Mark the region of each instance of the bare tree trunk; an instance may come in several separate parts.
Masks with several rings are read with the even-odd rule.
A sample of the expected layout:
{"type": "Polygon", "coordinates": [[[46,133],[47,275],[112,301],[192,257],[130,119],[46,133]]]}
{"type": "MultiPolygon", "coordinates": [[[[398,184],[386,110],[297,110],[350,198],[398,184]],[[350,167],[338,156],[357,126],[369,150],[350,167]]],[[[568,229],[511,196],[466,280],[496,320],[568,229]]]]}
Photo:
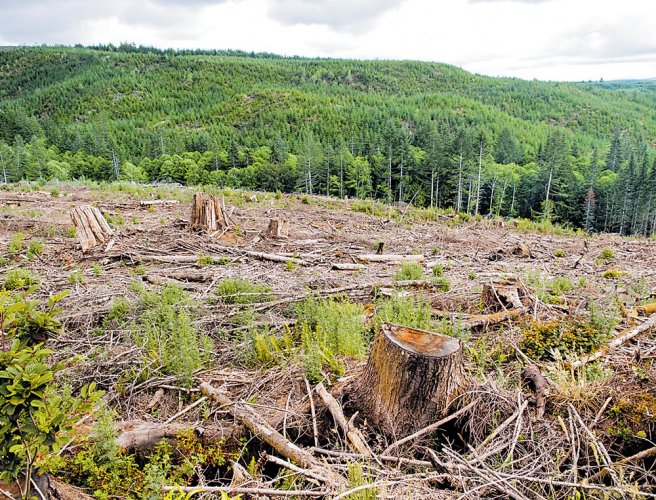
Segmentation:
{"type": "Polygon", "coordinates": [[[427,331],[389,324],[383,324],[374,341],[368,362],[363,372],[355,382],[350,391],[353,403],[372,426],[390,436],[404,436],[425,427],[447,414],[453,399],[463,391],[467,384],[461,342],[454,338],[427,331]]]}

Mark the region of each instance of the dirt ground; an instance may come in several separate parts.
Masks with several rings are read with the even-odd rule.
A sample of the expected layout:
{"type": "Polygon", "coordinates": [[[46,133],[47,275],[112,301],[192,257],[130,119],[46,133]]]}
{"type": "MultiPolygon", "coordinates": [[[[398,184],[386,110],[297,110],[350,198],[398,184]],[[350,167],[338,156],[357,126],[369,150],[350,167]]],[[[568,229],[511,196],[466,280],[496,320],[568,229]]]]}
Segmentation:
{"type": "MultiPolygon", "coordinates": [[[[198,376],[203,380],[222,383],[236,400],[258,394],[259,411],[277,425],[307,429],[310,416],[302,413],[307,393],[299,367],[247,370],[234,359],[234,347],[221,332],[237,332],[245,327],[238,319],[244,306],[207,303],[222,278],[241,277],[271,286],[275,297],[274,304],[254,304],[255,324],[281,329],[292,321],[286,307],[312,293],[322,297],[342,293],[361,303],[371,302],[373,294],[394,287],[399,263],[366,263],[362,269],[345,271],[333,268],[338,263],[360,264],[359,255],[375,253],[377,243],[384,242],[383,254],[424,255],[425,276],[430,276],[432,266],[441,265],[450,283],[449,291],[440,291],[434,287],[409,284],[408,290],[428,297],[434,310],[441,314],[458,313],[465,317],[487,312],[481,305],[482,286],[512,278],[529,295],[528,319],[560,319],[583,312],[590,300],[622,303],[627,308],[652,300],[656,291],[656,241],[607,235],[591,237],[520,232],[514,223],[484,219],[462,222],[454,215],[442,214],[428,221],[417,211],[395,208],[376,216],[352,210],[352,202],[316,197],[226,191],[223,195],[231,229],[214,237],[188,230],[192,190],[171,187],[91,189],[70,183],[33,191],[0,191],[0,256],[9,256],[9,245],[19,230],[27,242],[38,239],[44,242],[43,252],[29,259],[24,251],[0,262],[0,277],[13,267],[25,267],[42,279],[36,297],[44,297],[67,289],[72,292],[62,301],[64,333],[50,341],[60,359],[77,353],[87,357],[71,373],[80,384],[96,380],[124,420],[165,421],[186,407],[191,389],[177,391],[165,376],[137,384],[119,394],[113,386],[120,378],[132,348],[123,344],[110,328],[100,337],[96,329],[116,297],[135,298],[130,284],[137,280],[152,288],[171,282],[190,292],[197,304],[205,304],[197,325],[217,339],[216,365],[198,376]],[[98,206],[114,227],[113,241],[82,254],[68,211],[83,204],[98,206]],[[536,292],[531,276],[567,278],[574,286],[553,304],[533,299],[536,292]],[[271,218],[289,220],[290,230],[288,238],[271,238],[265,233],[271,218]],[[300,259],[299,266],[262,259],[255,252],[300,259]],[[158,387],[166,390],[157,416],[147,409],[158,387]],[[598,258],[604,249],[613,250],[613,261],[603,262],[598,258]],[[200,265],[198,261],[209,255],[223,265],[200,265]],[[142,200],[170,199],[171,203],[143,206],[142,200]],[[603,276],[609,269],[621,272],[619,277],[603,276]]],[[[622,345],[604,360],[614,367],[613,392],[610,388],[580,412],[586,420],[596,418],[604,429],[604,415],[596,415],[607,397],[619,402],[618,391],[635,391],[656,381],[651,364],[639,374],[631,367],[638,348],[643,360],[656,357],[656,342],[651,334],[622,345]]],[[[470,340],[516,338],[520,321],[499,328],[474,332],[470,340]]],[[[230,426],[224,411],[214,413],[214,426],[230,426]]],[[[186,412],[183,421],[198,422],[200,409],[186,412]]],[[[627,319],[623,319],[617,331],[630,327],[627,319]]]]}

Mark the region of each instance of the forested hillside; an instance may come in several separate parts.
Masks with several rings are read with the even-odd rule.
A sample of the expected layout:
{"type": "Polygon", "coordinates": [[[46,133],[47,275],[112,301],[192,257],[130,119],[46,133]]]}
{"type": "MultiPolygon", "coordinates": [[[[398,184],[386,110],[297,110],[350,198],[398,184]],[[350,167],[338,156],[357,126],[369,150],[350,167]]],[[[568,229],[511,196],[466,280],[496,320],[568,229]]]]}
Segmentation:
{"type": "Polygon", "coordinates": [[[41,47],[0,50],[0,181],[83,177],[102,180],[168,181],[382,199],[483,214],[545,218],[589,230],[652,235],[656,229],[656,168],[652,146],[656,135],[656,85],[652,82],[549,83],[477,76],[447,65],[421,62],[320,60],[234,52],[173,52],[128,46],[86,48],[41,47]]]}

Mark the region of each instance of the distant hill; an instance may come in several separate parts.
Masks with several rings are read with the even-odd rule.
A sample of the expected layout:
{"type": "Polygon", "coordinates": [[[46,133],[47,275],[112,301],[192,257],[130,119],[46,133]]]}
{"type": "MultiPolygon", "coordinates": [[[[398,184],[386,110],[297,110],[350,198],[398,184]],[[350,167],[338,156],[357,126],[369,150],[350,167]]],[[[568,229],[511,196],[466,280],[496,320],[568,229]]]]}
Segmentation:
{"type": "MultiPolygon", "coordinates": [[[[371,61],[293,58],[236,51],[171,51],[125,45],[120,47],[31,47],[0,52],[0,140],[12,146],[19,135],[26,143],[39,136],[62,151],[80,151],[118,163],[194,151],[213,154],[213,166],[204,170],[252,166],[257,148],[269,148],[268,159],[283,164],[290,152],[304,159],[314,147],[320,168],[316,189],[334,192],[330,178],[330,163],[336,173],[336,150],[365,158],[370,166],[371,189],[348,188],[354,193],[392,198],[391,191],[406,199],[403,182],[420,185],[420,199],[425,203],[430,191],[428,177],[445,179],[436,197],[438,205],[455,206],[457,189],[463,197],[462,182],[468,182],[477,163],[477,143],[482,143],[486,162],[546,165],[544,153],[554,133],[567,150],[564,154],[590,163],[595,148],[599,163],[594,174],[599,175],[619,140],[623,149],[611,171],[628,164],[630,150],[640,150],[641,157],[651,158],[651,142],[656,135],[656,83],[652,80],[581,83],[551,83],[475,75],[449,65],[414,61],[371,61]],[[459,136],[466,136],[465,180],[455,181],[459,136]],[[405,162],[409,177],[404,182],[401,171],[405,162]],[[391,167],[386,179],[383,171],[391,167]]],[[[312,161],[307,172],[293,172],[296,184],[286,184],[286,188],[313,190],[312,161]]],[[[539,189],[534,185],[532,194],[520,203],[520,213],[529,214],[539,209],[539,189]]],[[[582,215],[572,218],[559,211],[561,219],[581,225],[582,215]]],[[[488,191],[496,180],[483,173],[488,191]]],[[[587,177],[589,168],[578,166],[579,175],[587,177]]],[[[539,185],[545,190],[546,173],[542,172],[539,185]]],[[[493,191],[487,209],[493,211],[493,191]]],[[[587,183],[579,179],[578,192],[587,183]]]]}

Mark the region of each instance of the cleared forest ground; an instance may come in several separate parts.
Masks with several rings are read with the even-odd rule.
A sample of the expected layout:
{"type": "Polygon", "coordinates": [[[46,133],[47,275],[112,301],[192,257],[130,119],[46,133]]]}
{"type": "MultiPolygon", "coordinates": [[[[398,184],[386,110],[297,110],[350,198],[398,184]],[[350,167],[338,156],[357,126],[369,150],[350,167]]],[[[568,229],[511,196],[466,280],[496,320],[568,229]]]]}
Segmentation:
{"type": "MultiPolygon", "coordinates": [[[[228,229],[212,236],[188,230],[192,189],[125,185],[87,187],[72,183],[0,190],[0,280],[17,292],[38,281],[35,299],[70,290],[61,303],[63,332],[47,340],[55,361],[82,356],[58,376],[75,389],[92,381],[105,391],[106,407],[114,409],[117,440],[140,427],[172,439],[173,464],[182,464],[181,437],[189,428],[204,451],[203,460],[176,478],[179,486],[220,487],[231,493],[271,498],[273,488],[300,495],[342,498],[508,498],[568,498],[578,493],[600,497],[604,492],[625,497],[654,496],[654,431],[656,424],[656,338],[652,327],[623,342],[612,342],[652,319],[650,305],[656,298],[656,242],[615,236],[560,235],[521,231],[523,224],[467,217],[359,201],[232,191],[219,191],[228,215],[228,229]],[[463,341],[470,386],[459,398],[460,408],[473,403],[459,418],[430,433],[389,449],[398,436],[382,435],[359,413],[352,422],[365,435],[370,457],[359,455],[336,426],[315,389],[320,381],[344,406],[347,420],[358,410],[358,399],[344,388],[362,372],[371,339],[383,321],[453,334],[463,341]],[[322,464],[319,473],[292,466],[241,421],[236,412],[199,389],[207,382],[236,406],[243,405],[322,464]],[[68,211],[79,205],[97,205],[114,230],[111,242],[82,253],[68,211]],[[529,365],[548,380],[543,409],[531,378],[521,375],[529,365]],[[289,221],[289,235],[280,239],[266,235],[270,218],[289,221]],[[411,256],[420,263],[370,262],[363,255],[377,254],[411,256]],[[516,289],[521,308],[506,302],[497,290],[516,289]],[[310,338],[334,327],[337,340],[327,338],[317,344],[310,338]],[[209,459],[207,449],[220,440],[222,456],[209,459]],[[353,328],[363,335],[353,338],[341,330],[353,328]]],[[[104,486],[87,478],[73,457],[94,445],[81,437],[93,431],[93,415],[80,427],[51,476],[92,491],[104,486]]],[[[152,457],[153,440],[138,444],[121,441],[141,469],[152,457]]]]}

